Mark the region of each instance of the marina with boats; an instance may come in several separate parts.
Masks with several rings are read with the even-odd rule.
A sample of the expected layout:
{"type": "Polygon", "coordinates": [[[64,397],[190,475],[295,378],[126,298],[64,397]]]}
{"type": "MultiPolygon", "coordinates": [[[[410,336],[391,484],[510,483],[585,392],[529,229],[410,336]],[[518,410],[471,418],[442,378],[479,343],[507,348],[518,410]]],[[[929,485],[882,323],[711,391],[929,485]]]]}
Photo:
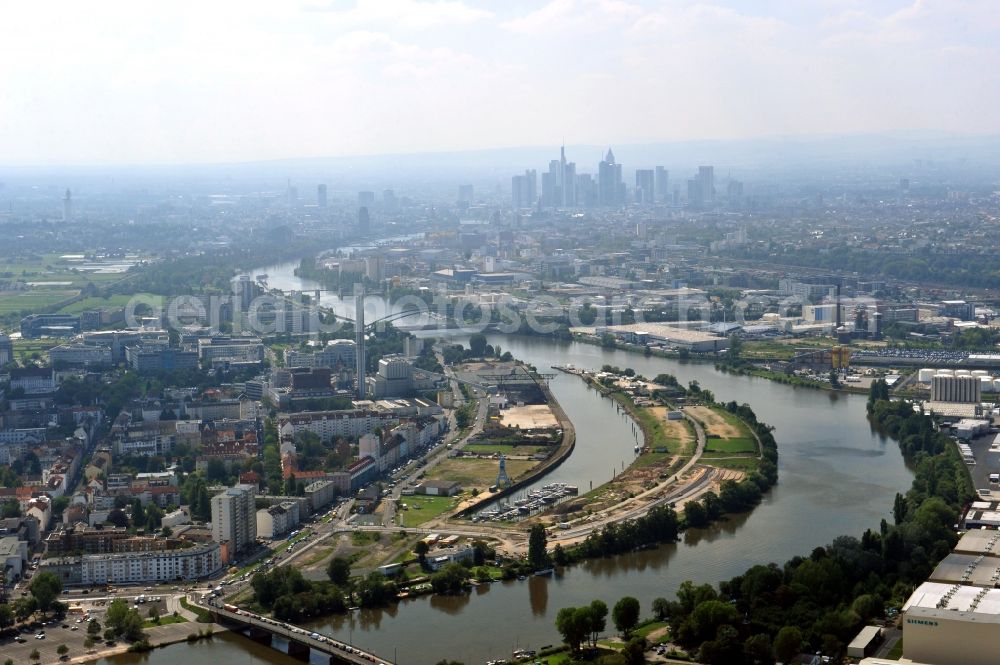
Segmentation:
{"type": "Polygon", "coordinates": [[[545,509],[555,504],[562,499],[576,495],[580,492],[577,486],[558,482],[545,485],[539,488],[530,490],[511,502],[506,501],[490,507],[473,516],[472,522],[489,521],[513,521],[545,509]]]}

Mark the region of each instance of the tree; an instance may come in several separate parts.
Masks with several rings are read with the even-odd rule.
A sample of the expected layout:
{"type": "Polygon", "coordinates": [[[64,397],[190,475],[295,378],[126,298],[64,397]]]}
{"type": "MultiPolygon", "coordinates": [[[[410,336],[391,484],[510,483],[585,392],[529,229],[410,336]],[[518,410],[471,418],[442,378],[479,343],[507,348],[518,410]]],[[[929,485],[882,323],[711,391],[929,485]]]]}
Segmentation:
{"type": "Polygon", "coordinates": [[[652,602],[652,611],[656,620],[659,621],[664,621],[668,619],[670,615],[671,606],[671,602],[665,598],[661,597],[657,597],[652,602]]]}
{"type": "Polygon", "coordinates": [[[96,636],[100,634],[102,629],[100,622],[96,619],[92,619],[88,622],[87,631],[88,635],[96,636]]]}
{"type": "Polygon", "coordinates": [[[741,338],[734,334],[729,337],[729,344],[727,350],[726,349],[727,359],[731,362],[735,362],[739,360],[743,344],[741,338]]]}
{"type": "Polygon", "coordinates": [[[36,649],[34,649],[30,652],[29,657],[30,659],[35,661],[39,661],[41,657],[40,652],[36,649]]]}
{"type": "Polygon", "coordinates": [[[29,596],[16,599],[14,602],[14,612],[17,619],[24,620],[30,617],[38,608],[38,604],[33,596],[29,596]]]}
{"type": "Polygon", "coordinates": [[[20,517],[21,513],[19,502],[15,499],[8,499],[2,503],[2,518],[9,518],[20,517]]]}
{"type": "Polygon", "coordinates": [[[6,604],[2,604],[0,607],[0,628],[5,628],[14,624],[15,620],[14,612],[10,605],[6,604]]]}
{"type": "Polygon", "coordinates": [[[831,369],[829,375],[829,379],[830,383],[833,388],[839,388],[840,384],[839,375],[835,369],[831,369]]]}
{"type": "Polygon", "coordinates": [[[469,570],[456,561],[448,564],[430,577],[430,582],[435,593],[443,595],[450,595],[460,593],[464,588],[469,575],[469,570]]]}
{"type": "Polygon", "coordinates": [[[638,625],[640,610],[640,605],[638,600],[633,597],[627,596],[622,598],[615,604],[612,615],[616,629],[620,632],[627,638],[632,630],[638,625]]]}
{"type": "Polygon", "coordinates": [[[553,551],[552,558],[554,563],[559,566],[565,566],[569,562],[569,558],[561,544],[557,543],[553,551]]]}
{"type": "Polygon", "coordinates": [[[536,570],[544,568],[548,561],[546,550],[547,539],[544,525],[536,524],[531,527],[529,535],[528,560],[529,564],[536,570]]]}
{"type": "Polygon", "coordinates": [[[699,501],[689,500],[684,506],[684,515],[688,526],[695,528],[706,526],[708,523],[708,517],[707,512],[703,504],[699,501]]]}
{"type": "Polygon", "coordinates": [[[106,627],[105,636],[110,632],[113,638],[120,637],[130,641],[136,641],[143,637],[142,627],[143,621],[137,610],[129,608],[127,602],[123,599],[115,599],[108,605],[105,623],[106,627]]]}
{"type": "Polygon", "coordinates": [[[123,528],[128,526],[128,518],[124,511],[119,508],[115,508],[109,512],[107,520],[116,527],[123,528]]]}
{"type": "Polygon", "coordinates": [[[327,567],[327,574],[331,582],[340,587],[346,587],[349,583],[351,571],[350,562],[345,558],[339,556],[332,558],[327,567]]]}
{"type": "Polygon", "coordinates": [[[592,646],[596,646],[597,639],[600,633],[606,631],[606,621],[608,613],[608,607],[602,600],[594,599],[588,608],[589,616],[589,629],[591,636],[591,642],[592,646]]]}
{"type": "Polygon", "coordinates": [[[749,661],[755,665],[769,665],[774,662],[773,653],[770,640],[767,634],[759,633],[749,637],[744,643],[743,648],[743,652],[747,659],[749,661]]]}
{"type": "Polygon", "coordinates": [[[94,646],[96,642],[95,637],[88,635],[85,639],[83,644],[85,649],[90,649],[94,646]]]}
{"type": "Polygon", "coordinates": [[[158,608],[154,604],[149,610],[148,615],[149,619],[153,621],[153,623],[158,624],[160,623],[160,613],[158,608]]]}
{"type": "Polygon", "coordinates": [[[487,338],[481,333],[470,335],[469,343],[471,356],[479,358],[484,357],[486,354],[487,338]]]}
{"type": "Polygon", "coordinates": [[[625,645],[621,653],[625,660],[625,665],[642,665],[646,662],[644,656],[647,646],[646,638],[636,637],[629,640],[625,645]]]}
{"type": "Polygon", "coordinates": [[[589,614],[589,608],[582,608],[566,607],[559,610],[556,619],[556,627],[566,644],[575,652],[579,650],[580,645],[588,633],[590,625],[589,614]]]}
{"type": "Polygon", "coordinates": [[[61,578],[54,574],[49,572],[43,572],[35,575],[29,587],[31,595],[35,600],[39,609],[44,612],[49,610],[56,599],[62,591],[63,585],[61,578]]]}
{"type": "Polygon", "coordinates": [[[60,656],[64,656],[69,652],[69,648],[64,644],[60,644],[57,648],[56,652],[60,656]]]}
{"type": "Polygon", "coordinates": [[[800,653],[802,642],[802,633],[796,626],[784,626],[778,632],[773,643],[774,653],[777,659],[782,662],[790,662],[800,653]]]}
{"type": "Polygon", "coordinates": [[[419,563],[423,567],[426,562],[426,556],[429,550],[429,546],[427,542],[423,540],[419,540],[416,544],[413,551],[417,554],[419,563]]]}

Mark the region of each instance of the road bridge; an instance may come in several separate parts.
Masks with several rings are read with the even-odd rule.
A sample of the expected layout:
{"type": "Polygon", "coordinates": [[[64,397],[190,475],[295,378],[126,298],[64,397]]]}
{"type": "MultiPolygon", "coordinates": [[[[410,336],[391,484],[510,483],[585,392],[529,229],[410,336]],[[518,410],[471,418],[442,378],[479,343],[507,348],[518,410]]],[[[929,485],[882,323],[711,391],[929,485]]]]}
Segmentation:
{"type": "Polygon", "coordinates": [[[206,608],[212,615],[215,622],[231,629],[248,635],[254,641],[272,646],[275,637],[287,641],[289,655],[311,663],[329,663],[333,665],[393,665],[390,660],[383,659],[371,653],[321,634],[289,623],[258,615],[231,606],[219,607],[214,606],[206,608]]]}

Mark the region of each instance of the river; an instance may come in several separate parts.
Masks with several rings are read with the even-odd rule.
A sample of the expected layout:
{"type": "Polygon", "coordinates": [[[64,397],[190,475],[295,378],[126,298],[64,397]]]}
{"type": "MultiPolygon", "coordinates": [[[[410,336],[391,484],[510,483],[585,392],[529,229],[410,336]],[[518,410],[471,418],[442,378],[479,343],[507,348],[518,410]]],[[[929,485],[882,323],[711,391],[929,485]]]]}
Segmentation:
{"type": "MultiPolygon", "coordinates": [[[[457,597],[424,597],[406,600],[389,609],[359,612],[314,623],[314,628],[392,659],[394,651],[400,662],[429,665],[445,658],[478,665],[488,659],[508,657],[513,646],[536,648],[559,642],[553,619],[560,608],[600,598],[610,605],[625,594],[639,598],[646,614],[654,597],[671,595],[683,580],[714,583],[731,578],[755,563],[781,562],[825,544],[843,533],[857,536],[889,515],[894,494],[909,487],[912,478],[895,443],[873,434],[865,417],[865,398],[779,384],[762,379],[721,374],[710,365],[643,356],[576,342],[559,342],[541,338],[490,336],[490,341],[544,371],[554,364],[596,369],[605,364],[629,367],[650,378],[662,372],[672,373],[684,384],[692,380],[713,391],[718,400],[750,403],[760,419],[774,426],[779,452],[779,481],[755,510],[711,528],[687,532],[680,543],[638,553],[584,563],[550,579],[538,578],[478,587],[469,595],[457,597]]],[[[577,447],[570,459],[548,477],[579,485],[581,490],[610,478],[612,468],[631,458],[632,431],[607,399],[586,388],[580,378],[559,373],[551,382],[552,391],[577,427],[577,447]]],[[[195,646],[170,647],[170,655],[195,665],[228,661],[204,658],[195,646]]],[[[108,663],[126,663],[134,661],[113,659],[108,663]]],[[[219,649],[238,648],[228,642],[219,649]]]]}

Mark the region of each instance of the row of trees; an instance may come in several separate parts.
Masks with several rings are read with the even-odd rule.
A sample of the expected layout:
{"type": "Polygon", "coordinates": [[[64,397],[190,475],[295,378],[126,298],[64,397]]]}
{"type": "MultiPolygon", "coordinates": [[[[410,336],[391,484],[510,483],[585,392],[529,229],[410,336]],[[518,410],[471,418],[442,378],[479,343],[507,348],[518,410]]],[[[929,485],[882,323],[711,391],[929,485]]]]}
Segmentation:
{"type": "Polygon", "coordinates": [[[878,528],[865,531],[860,538],[842,535],[825,547],[816,548],[807,556],[797,556],[782,564],[756,565],[741,575],[715,587],[684,582],[677,591],[677,600],[657,599],[652,606],[655,617],[669,622],[675,641],[695,652],[700,663],[772,663],[776,659],[786,662],[803,649],[835,657],[843,655],[845,645],[865,623],[883,615],[888,606],[901,606],[916,584],[925,580],[939,560],[949,553],[957,538],[951,528],[963,504],[973,496],[966,468],[945,436],[935,431],[930,417],[913,411],[911,404],[883,400],[887,387],[875,385],[869,409],[873,425],[897,439],[906,458],[916,471],[911,490],[895,498],[893,525],[883,520],[878,528]]]}
{"type": "MultiPolygon", "coordinates": [[[[580,607],[568,607],[560,609],[556,617],[556,626],[565,644],[576,654],[584,645],[596,650],[599,635],[606,630],[608,606],[599,599],[580,607]]],[[[640,613],[640,602],[633,597],[627,596],[620,599],[615,605],[611,613],[615,627],[627,643],[622,653],[626,665],[641,665],[644,661],[643,655],[646,647],[644,638],[632,638],[631,633],[638,626],[640,613]]]]}

